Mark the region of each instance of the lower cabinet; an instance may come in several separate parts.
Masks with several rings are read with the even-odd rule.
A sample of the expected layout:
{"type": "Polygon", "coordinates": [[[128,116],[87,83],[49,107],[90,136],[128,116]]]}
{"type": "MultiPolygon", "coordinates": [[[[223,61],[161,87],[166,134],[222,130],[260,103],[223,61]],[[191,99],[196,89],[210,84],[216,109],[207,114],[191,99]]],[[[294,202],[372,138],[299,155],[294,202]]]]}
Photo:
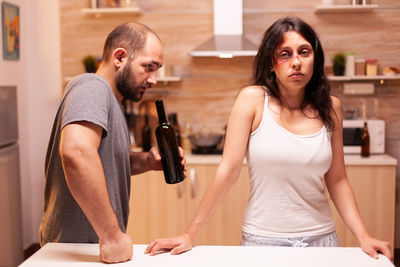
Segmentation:
{"type": "MultiPolygon", "coordinates": [[[[214,177],[218,165],[214,164],[187,165],[186,178],[182,183],[171,185],[165,183],[163,173],[161,172],[149,172],[131,177],[132,181],[130,205],[130,214],[127,232],[136,244],[147,244],[155,239],[175,236],[183,233],[189,225],[199,205],[208,185],[214,177]]],[[[196,245],[239,245],[241,238],[241,227],[243,214],[249,193],[248,186],[248,177],[247,168],[245,165],[241,171],[239,179],[221,205],[214,214],[196,240],[196,245]]]]}
{"type": "MultiPolygon", "coordinates": [[[[183,183],[172,185],[166,184],[162,172],[150,172],[132,177],[132,185],[130,205],[131,209],[127,232],[136,244],[147,244],[155,239],[175,236],[184,233],[191,221],[209,184],[214,177],[217,168],[216,164],[187,165],[186,179],[183,183]]],[[[394,244],[395,178],[395,166],[347,166],[346,169],[349,180],[355,194],[361,216],[370,234],[377,238],[390,242],[392,249],[394,244]]],[[[196,240],[196,245],[239,245],[241,238],[241,227],[244,210],[248,199],[249,189],[247,166],[243,165],[239,179],[196,240]]],[[[332,213],[336,224],[336,228],[341,246],[359,246],[358,242],[353,235],[347,228],[331,201],[330,201],[332,213]]]]}
{"type": "MultiPolygon", "coordinates": [[[[391,244],[392,251],[394,247],[395,213],[396,175],[396,166],[346,166],[346,171],[348,179],[352,187],[362,219],[369,233],[375,238],[387,241],[391,244]]],[[[347,227],[331,201],[330,200],[332,215],[336,224],[336,229],[341,246],[352,247],[360,246],[358,241],[347,227]]]]}

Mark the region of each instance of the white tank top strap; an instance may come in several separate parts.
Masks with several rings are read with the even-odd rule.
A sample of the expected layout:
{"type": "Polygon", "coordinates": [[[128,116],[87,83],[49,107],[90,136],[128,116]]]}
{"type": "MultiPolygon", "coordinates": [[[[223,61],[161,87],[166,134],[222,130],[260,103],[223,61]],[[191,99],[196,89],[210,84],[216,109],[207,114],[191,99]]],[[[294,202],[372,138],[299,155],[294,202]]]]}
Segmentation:
{"type": "Polygon", "coordinates": [[[262,126],[263,125],[266,118],[269,113],[268,112],[268,103],[269,99],[266,87],[264,86],[262,86],[265,92],[264,97],[264,103],[261,121],[260,122],[258,126],[255,130],[250,133],[250,135],[254,135],[262,126]]]}

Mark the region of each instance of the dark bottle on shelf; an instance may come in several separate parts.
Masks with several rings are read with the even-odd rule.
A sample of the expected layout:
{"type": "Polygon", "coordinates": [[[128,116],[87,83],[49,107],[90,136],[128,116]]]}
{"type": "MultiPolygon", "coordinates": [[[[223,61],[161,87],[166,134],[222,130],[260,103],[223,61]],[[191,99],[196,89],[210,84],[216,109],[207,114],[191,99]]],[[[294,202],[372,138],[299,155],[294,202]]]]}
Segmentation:
{"type": "Polygon", "coordinates": [[[175,113],[171,113],[168,115],[168,119],[170,123],[174,126],[177,138],[178,146],[182,146],[181,141],[182,143],[181,138],[180,129],[177,118],[177,114],[175,113]]]}
{"type": "Polygon", "coordinates": [[[159,125],[156,129],[156,137],[162,160],[162,164],[166,183],[171,184],[179,183],[184,180],[183,167],[181,163],[181,159],[178,148],[178,144],[175,130],[173,126],[168,122],[165,112],[163,102],[161,99],[155,101],[159,121],[159,125]]]}
{"type": "Polygon", "coordinates": [[[367,122],[364,122],[364,125],[362,130],[361,139],[362,143],[361,152],[361,156],[364,157],[369,157],[370,155],[370,139],[368,129],[367,122]]]}
{"type": "Polygon", "coordinates": [[[142,145],[143,151],[149,151],[151,148],[151,129],[149,125],[148,119],[148,115],[146,113],[145,115],[145,123],[142,129],[142,145]]]}

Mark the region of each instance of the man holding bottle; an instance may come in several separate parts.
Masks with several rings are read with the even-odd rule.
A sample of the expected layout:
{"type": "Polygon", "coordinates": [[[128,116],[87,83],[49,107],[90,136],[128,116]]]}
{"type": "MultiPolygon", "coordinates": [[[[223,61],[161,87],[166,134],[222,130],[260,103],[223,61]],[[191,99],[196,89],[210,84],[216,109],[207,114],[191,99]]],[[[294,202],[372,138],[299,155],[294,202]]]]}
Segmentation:
{"type": "MultiPolygon", "coordinates": [[[[120,105],[123,98],[138,102],[148,88],[156,84],[156,71],[162,66],[163,56],[162,45],[157,35],[145,25],[136,22],[120,24],[110,33],[105,42],[103,54],[103,61],[96,73],[78,75],[69,84],[56,116],[50,139],[45,163],[46,181],[44,200],[44,214],[40,227],[40,242],[42,246],[48,242],[91,243],[99,243],[101,260],[108,263],[127,261],[132,258],[132,240],[125,232],[129,215],[130,179],[132,175],[151,170],[162,170],[160,153],[156,147],[147,152],[135,153],[130,152],[129,131],[120,105]]],[[[186,162],[181,149],[182,165],[186,162]]]]}

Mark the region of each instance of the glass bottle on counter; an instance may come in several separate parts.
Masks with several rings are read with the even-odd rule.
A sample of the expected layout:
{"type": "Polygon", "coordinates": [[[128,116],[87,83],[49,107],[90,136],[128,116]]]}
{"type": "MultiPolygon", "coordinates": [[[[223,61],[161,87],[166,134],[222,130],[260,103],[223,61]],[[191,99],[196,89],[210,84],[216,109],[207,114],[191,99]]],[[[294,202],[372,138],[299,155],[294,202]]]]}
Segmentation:
{"type": "Polygon", "coordinates": [[[182,142],[181,137],[179,123],[178,125],[177,113],[171,113],[168,115],[168,119],[170,123],[174,126],[177,138],[178,146],[182,146],[182,142]]]}
{"type": "Polygon", "coordinates": [[[192,145],[190,141],[189,136],[192,135],[192,129],[191,125],[190,120],[189,118],[186,118],[186,122],[184,128],[182,136],[182,146],[186,154],[187,153],[192,153],[192,145]]]}
{"type": "Polygon", "coordinates": [[[163,103],[161,99],[155,101],[159,121],[159,125],[156,129],[156,137],[158,146],[160,151],[162,164],[163,168],[165,181],[169,184],[173,184],[178,183],[184,180],[183,167],[181,163],[181,158],[179,152],[177,139],[175,129],[167,120],[163,103]]]}
{"type": "Polygon", "coordinates": [[[148,114],[145,114],[145,123],[143,127],[142,128],[142,145],[143,151],[149,151],[151,148],[151,129],[149,125],[149,123],[148,114]]]}
{"type": "Polygon", "coordinates": [[[364,125],[362,130],[361,139],[362,143],[361,152],[361,156],[364,157],[369,157],[370,155],[370,139],[368,129],[367,122],[364,122],[364,125]]]}

